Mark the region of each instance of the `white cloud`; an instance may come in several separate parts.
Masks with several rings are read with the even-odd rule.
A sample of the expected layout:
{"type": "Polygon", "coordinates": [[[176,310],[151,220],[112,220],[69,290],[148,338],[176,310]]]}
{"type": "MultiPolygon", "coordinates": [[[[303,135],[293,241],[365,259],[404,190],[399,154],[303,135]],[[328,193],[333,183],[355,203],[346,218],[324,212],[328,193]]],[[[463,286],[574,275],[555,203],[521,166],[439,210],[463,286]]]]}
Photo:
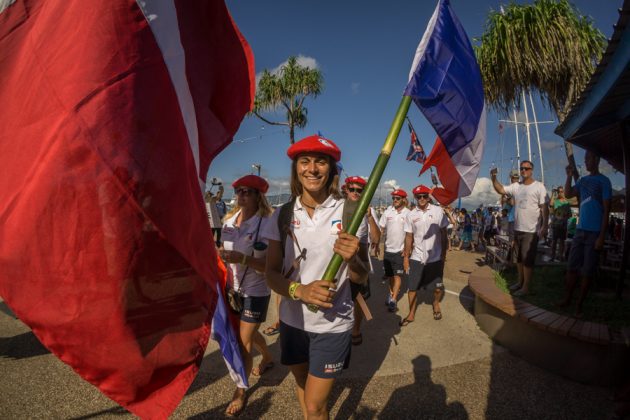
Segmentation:
{"type": "MultiPolygon", "coordinates": [[[[467,197],[462,198],[462,206],[470,210],[476,208],[481,204],[485,206],[494,205],[499,201],[500,197],[495,191],[492,185],[490,178],[482,177],[477,179],[471,195],[467,197]]],[[[452,204],[457,206],[457,200],[452,204]]]]}
{"type": "Polygon", "coordinates": [[[353,95],[357,95],[359,92],[360,83],[356,82],[352,82],[351,85],[351,90],[353,95]]]}
{"type": "Polygon", "coordinates": [[[562,141],[558,141],[542,140],[541,143],[541,147],[543,151],[550,151],[562,148],[564,146],[563,145],[562,141]]]}
{"type": "MultiPolygon", "coordinates": [[[[320,68],[318,63],[316,59],[314,58],[302,55],[297,55],[297,62],[300,66],[312,69],[316,69],[320,68]]],[[[281,68],[287,64],[288,60],[286,60],[273,69],[268,69],[271,74],[275,75],[279,74],[281,68]]],[[[262,71],[256,74],[256,82],[257,86],[262,75],[262,71]]]]}
{"type": "Polygon", "coordinates": [[[289,193],[290,179],[288,178],[275,178],[273,179],[267,179],[269,185],[269,189],[268,194],[276,194],[281,191],[284,193],[289,193]]]}
{"type": "Polygon", "coordinates": [[[381,184],[383,188],[391,189],[392,190],[400,188],[400,185],[396,179],[392,179],[384,181],[382,184],[381,184]]]}

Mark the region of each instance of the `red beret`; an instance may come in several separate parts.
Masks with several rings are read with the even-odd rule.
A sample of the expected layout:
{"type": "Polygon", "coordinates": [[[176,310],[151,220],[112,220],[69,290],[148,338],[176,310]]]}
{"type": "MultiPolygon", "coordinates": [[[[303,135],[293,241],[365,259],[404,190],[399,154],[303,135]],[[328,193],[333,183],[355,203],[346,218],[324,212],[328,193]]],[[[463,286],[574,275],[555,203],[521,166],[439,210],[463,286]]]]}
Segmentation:
{"type": "Polygon", "coordinates": [[[404,190],[400,189],[395,189],[391,194],[392,196],[396,196],[400,197],[405,198],[407,197],[407,193],[404,190]]]}
{"type": "Polygon", "coordinates": [[[317,135],[313,135],[300,140],[289,147],[287,154],[293,161],[300,154],[309,152],[316,153],[321,153],[330,156],[337,163],[341,157],[341,151],[333,141],[317,135]]]}
{"type": "Polygon", "coordinates": [[[269,186],[266,180],[261,177],[254,175],[247,175],[238,179],[231,184],[235,188],[242,187],[246,187],[255,189],[264,194],[268,191],[269,186]]]}
{"type": "Polygon", "coordinates": [[[364,186],[368,183],[367,182],[364,178],[357,176],[352,176],[345,179],[345,184],[354,183],[364,186]]]}
{"type": "Polygon", "coordinates": [[[413,189],[413,193],[414,195],[421,194],[429,194],[431,193],[431,189],[430,189],[424,185],[419,185],[413,189]]]}

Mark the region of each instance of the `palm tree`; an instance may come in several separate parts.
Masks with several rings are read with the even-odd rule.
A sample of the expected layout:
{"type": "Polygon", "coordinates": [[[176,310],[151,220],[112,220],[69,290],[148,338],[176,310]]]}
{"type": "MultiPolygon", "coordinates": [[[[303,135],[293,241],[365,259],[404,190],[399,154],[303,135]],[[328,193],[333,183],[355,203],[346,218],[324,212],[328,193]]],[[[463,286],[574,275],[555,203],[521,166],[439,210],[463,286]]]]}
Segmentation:
{"type": "Polygon", "coordinates": [[[290,143],[293,144],[295,140],[295,127],[304,128],[307,123],[307,109],[304,105],[304,101],[308,96],[316,97],[323,91],[323,76],[319,70],[301,66],[298,62],[296,56],[288,57],[287,63],[282,67],[277,75],[264,70],[259,82],[254,105],[253,113],[266,124],[288,126],[290,131],[290,143]],[[269,111],[277,111],[278,108],[286,110],[286,121],[273,122],[262,116],[260,112],[269,111]]]}
{"type": "Polygon", "coordinates": [[[512,3],[499,11],[490,11],[485,30],[481,38],[481,44],[475,48],[482,75],[487,102],[498,111],[507,113],[510,106],[517,106],[522,92],[537,91],[561,120],[576,101],[598,63],[605,45],[605,38],[588,17],[583,16],[566,0],[536,0],[533,4],[521,5],[512,3]]]}

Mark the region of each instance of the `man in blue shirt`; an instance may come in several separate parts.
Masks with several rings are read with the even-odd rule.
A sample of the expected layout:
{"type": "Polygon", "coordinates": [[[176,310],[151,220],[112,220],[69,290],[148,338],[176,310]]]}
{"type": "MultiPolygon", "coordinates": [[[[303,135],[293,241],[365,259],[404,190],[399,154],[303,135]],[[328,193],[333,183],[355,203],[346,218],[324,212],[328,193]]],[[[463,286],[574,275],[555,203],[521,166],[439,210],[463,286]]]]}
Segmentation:
{"type": "Polygon", "coordinates": [[[572,178],[575,168],[571,166],[566,167],[567,178],[565,184],[565,194],[567,198],[579,196],[580,208],[580,216],[576,232],[572,240],[567,269],[566,297],[558,306],[568,306],[571,301],[573,291],[577,283],[579,274],[582,278],[580,294],[576,306],[576,317],[582,317],[582,305],[588,291],[590,282],[597,268],[599,253],[603,247],[608,224],[612,191],[610,179],[599,173],[599,164],[600,158],[590,151],[586,151],[585,159],[585,165],[589,175],[582,177],[577,181],[575,186],[571,186],[572,178]]]}

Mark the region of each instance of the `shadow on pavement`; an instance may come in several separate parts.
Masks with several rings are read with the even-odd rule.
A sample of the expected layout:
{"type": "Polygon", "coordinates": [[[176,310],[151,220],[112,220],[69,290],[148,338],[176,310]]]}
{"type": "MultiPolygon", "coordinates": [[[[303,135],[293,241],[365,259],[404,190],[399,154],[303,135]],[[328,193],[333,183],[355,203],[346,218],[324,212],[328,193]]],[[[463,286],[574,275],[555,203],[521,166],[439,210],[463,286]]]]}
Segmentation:
{"type": "MultiPolygon", "coordinates": [[[[360,404],[366,388],[383,363],[392,345],[397,345],[396,336],[400,333],[399,318],[395,313],[388,312],[384,303],[389,290],[389,281],[382,278],[383,274],[382,262],[373,260],[374,272],[370,276],[371,297],[367,301],[368,305],[373,316],[372,320],[368,322],[364,320],[361,327],[364,342],[358,346],[353,346],[351,350],[351,367],[361,366],[361,375],[357,378],[352,378],[344,374],[336,381],[329,400],[329,409],[331,409],[347,388],[348,392],[335,416],[336,419],[360,418],[373,418],[375,413],[360,404]]],[[[404,298],[405,287],[403,287],[400,294],[400,299],[404,298]]]]}
{"type": "Polygon", "coordinates": [[[413,360],[414,383],[397,389],[393,392],[388,401],[379,414],[377,418],[388,419],[417,418],[434,418],[469,419],[468,413],[460,402],[447,403],[447,396],[444,386],[431,382],[431,359],[425,355],[420,355],[413,360]]]}
{"type": "Polygon", "coordinates": [[[11,337],[0,337],[0,357],[4,357],[14,359],[22,359],[44,355],[50,353],[49,350],[44,347],[32,332],[27,332],[11,337]]]}
{"type": "MultiPolygon", "coordinates": [[[[240,419],[256,419],[260,418],[262,414],[266,413],[270,408],[272,403],[271,401],[273,392],[267,390],[263,395],[250,403],[247,404],[242,412],[238,417],[240,419]]],[[[229,401],[227,401],[222,405],[214,408],[205,412],[189,417],[189,419],[194,420],[226,418],[228,417],[225,414],[229,401]]],[[[249,399],[251,402],[251,393],[257,388],[257,384],[250,389],[249,394],[250,394],[249,399]]]]}

